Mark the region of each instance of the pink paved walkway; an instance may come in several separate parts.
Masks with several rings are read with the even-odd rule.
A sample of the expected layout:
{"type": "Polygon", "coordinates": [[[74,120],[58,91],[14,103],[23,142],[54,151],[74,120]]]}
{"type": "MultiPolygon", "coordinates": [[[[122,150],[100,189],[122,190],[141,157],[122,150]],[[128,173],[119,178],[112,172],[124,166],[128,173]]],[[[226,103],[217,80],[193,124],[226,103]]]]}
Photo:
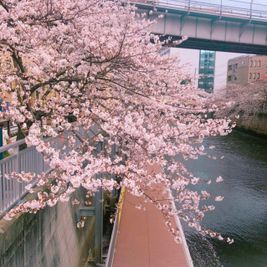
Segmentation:
{"type": "Polygon", "coordinates": [[[135,207],[140,203],[140,198],[137,198],[126,192],[125,195],[122,208],[118,234],[114,256],[113,267],[188,267],[185,254],[182,244],[181,246],[175,243],[172,235],[168,232],[164,222],[164,218],[158,209],[152,204],[148,203],[144,204],[146,211],[139,210],[135,207]]]}

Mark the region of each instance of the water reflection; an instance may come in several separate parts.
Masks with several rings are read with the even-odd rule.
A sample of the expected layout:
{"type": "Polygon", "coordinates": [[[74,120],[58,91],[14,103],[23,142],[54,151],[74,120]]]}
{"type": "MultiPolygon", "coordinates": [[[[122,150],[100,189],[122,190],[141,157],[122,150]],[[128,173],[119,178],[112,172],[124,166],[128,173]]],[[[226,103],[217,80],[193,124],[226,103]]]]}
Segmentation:
{"type": "Polygon", "coordinates": [[[205,178],[212,177],[216,177],[220,175],[224,177],[224,183],[209,186],[209,192],[218,195],[223,195],[225,198],[223,202],[216,203],[216,210],[206,215],[204,223],[206,227],[211,228],[223,234],[234,238],[236,242],[232,245],[225,245],[224,243],[204,238],[192,231],[191,229],[185,228],[189,247],[196,267],[224,266],[229,267],[267,267],[267,139],[261,138],[238,132],[234,132],[226,137],[213,138],[206,141],[205,146],[209,146],[214,145],[213,155],[220,157],[224,155],[223,159],[212,161],[206,157],[202,157],[196,161],[187,162],[188,167],[194,174],[205,178]]]}

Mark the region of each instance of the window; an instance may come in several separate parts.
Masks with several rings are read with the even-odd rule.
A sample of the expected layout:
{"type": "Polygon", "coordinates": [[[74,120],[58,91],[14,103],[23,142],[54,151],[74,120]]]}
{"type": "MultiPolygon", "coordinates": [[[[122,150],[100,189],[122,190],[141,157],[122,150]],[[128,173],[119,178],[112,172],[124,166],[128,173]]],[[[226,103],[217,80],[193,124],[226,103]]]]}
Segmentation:
{"type": "Polygon", "coordinates": [[[249,73],[249,79],[252,79],[252,73],[249,73]]]}
{"type": "Polygon", "coordinates": [[[250,67],[253,67],[253,60],[251,60],[250,63],[250,67]]]}
{"type": "Polygon", "coordinates": [[[259,67],[261,67],[261,60],[259,60],[259,67]]]}
{"type": "Polygon", "coordinates": [[[255,81],[256,77],[256,73],[253,74],[253,78],[255,81]]]}
{"type": "Polygon", "coordinates": [[[260,77],[260,73],[257,73],[257,78],[259,81],[260,77]]]}
{"type": "Polygon", "coordinates": [[[231,81],[232,80],[232,76],[229,75],[227,78],[227,81],[231,81]]]}
{"type": "Polygon", "coordinates": [[[228,66],[228,71],[231,71],[233,66],[231,65],[228,66]]]}

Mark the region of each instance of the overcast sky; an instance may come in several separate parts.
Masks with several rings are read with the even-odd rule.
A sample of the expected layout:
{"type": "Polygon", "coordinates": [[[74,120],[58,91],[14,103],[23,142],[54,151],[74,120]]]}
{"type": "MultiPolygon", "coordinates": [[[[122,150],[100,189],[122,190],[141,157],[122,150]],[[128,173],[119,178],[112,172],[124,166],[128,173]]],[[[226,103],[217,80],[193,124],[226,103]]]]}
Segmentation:
{"type": "MultiPolygon", "coordinates": [[[[222,4],[225,6],[231,6],[235,7],[242,8],[250,9],[251,0],[222,0],[222,4]]],[[[253,9],[255,10],[264,11],[262,10],[267,11],[267,1],[265,0],[252,0],[253,5],[253,9]]],[[[215,4],[221,5],[221,0],[196,0],[196,2],[198,1],[203,3],[212,4],[210,5],[215,4]]],[[[160,0],[163,2],[168,3],[175,4],[175,2],[179,2],[179,0],[160,0]]]]}
{"type": "MultiPolygon", "coordinates": [[[[223,5],[228,6],[234,6],[234,7],[250,9],[251,1],[252,0],[222,0],[223,5]]],[[[267,11],[267,1],[265,0],[253,0],[253,4],[252,6],[254,10],[265,11],[267,11]]],[[[201,0],[201,2],[216,4],[220,4],[221,0],[215,0],[209,1],[205,0],[201,0]]]]}

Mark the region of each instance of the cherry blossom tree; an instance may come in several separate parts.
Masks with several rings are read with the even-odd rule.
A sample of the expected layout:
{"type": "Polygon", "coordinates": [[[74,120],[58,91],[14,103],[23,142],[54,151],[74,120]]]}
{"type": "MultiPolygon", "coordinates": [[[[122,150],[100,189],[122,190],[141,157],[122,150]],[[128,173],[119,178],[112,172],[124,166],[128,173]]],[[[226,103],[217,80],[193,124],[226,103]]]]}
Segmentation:
{"type": "Polygon", "coordinates": [[[221,107],[216,113],[216,117],[222,117],[226,116],[231,117],[239,117],[245,119],[252,117],[256,115],[265,111],[267,104],[267,89],[265,81],[258,81],[253,83],[244,85],[238,85],[238,84],[225,87],[225,88],[216,92],[212,98],[213,103],[221,107]]]}
{"type": "MultiPolygon", "coordinates": [[[[175,156],[179,154],[182,159],[195,159],[206,153],[202,142],[205,137],[228,134],[231,130],[228,119],[211,119],[206,114],[217,107],[209,107],[205,97],[191,85],[180,83],[188,77],[176,64],[173,58],[159,56],[163,44],[158,37],[150,33],[149,28],[153,21],[148,20],[145,14],[138,14],[133,6],[117,1],[101,0],[0,0],[0,43],[1,53],[12,58],[13,67],[1,69],[0,78],[1,91],[9,94],[11,98],[10,108],[3,116],[17,124],[28,146],[35,146],[50,166],[50,173],[36,175],[32,173],[11,174],[10,178],[30,182],[27,187],[30,191],[33,181],[37,181],[36,186],[39,190],[37,197],[12,209],[5,218],[10,219],[22,212],[35,212],[42,208],[55,205],[59,201],[68,201],[74,191],[81,187],[91,194],[102,188],[107,191],[124,186],[128,192],[157,204],[157,200],[148,193],[157,185],[174,190],[174,199],[177,203],[177,212],[173,209],[170,201],[163,205],[157,205],[166,218],[167,224],[175,213],[183,220],[203,234],[207,234],[223,239],[218,233],[202,228],[200,224],[205,212],[215,208],[211,205],[202,205],[202,200],[209,198],[220,201],[221,197],[213,197],[205,191],[198,193],[191,186],[199,183],[201,179],[193,176],[175,156]],[[95,152],[95,145],[100,142],[106,147],[98,153],[95,152]],[[93,138],[88,138],[86,133],[93,128],[97,129],[93,138]],[[53,140],[64,140],[64,145],[58,148],[53,140]],[[149,166],[161,166],[157,172],[149,171],[149,166]],[[115,148],[120,151],[113,154],[115,148]]],[[[176,235],[179,234],[170,226],[170,230],[176,235]]]]}

